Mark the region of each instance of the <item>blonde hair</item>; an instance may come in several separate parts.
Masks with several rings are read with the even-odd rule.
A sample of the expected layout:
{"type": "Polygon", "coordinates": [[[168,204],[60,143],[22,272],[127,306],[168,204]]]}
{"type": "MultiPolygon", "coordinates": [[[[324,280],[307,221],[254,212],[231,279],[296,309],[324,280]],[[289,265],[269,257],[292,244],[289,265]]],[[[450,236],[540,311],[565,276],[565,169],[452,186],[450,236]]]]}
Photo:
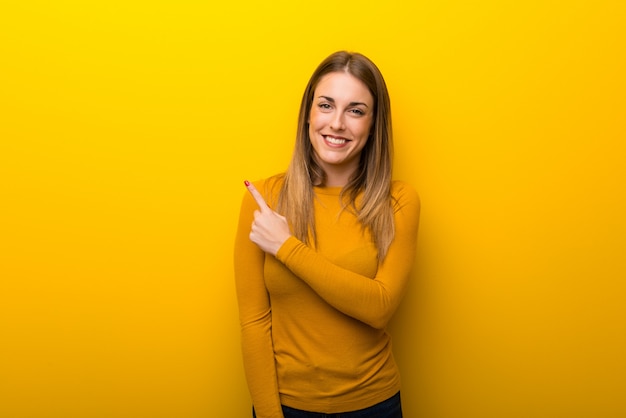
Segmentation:
{"type": "Polygon", "coordinates": [[[369,229],[378,252],[379,261],[383,260],[394,237],[393,209],[391,199],[392,153],[393,149],[390,104],[389,96],[385,82],[379,70],[373,62],[361,54],[341,51],[328,56],[315,70],[307,85],[302,98],[299,115],[296,142],[291,162],[284,176],[278,199],[277,210],[290,221],[292,231],[297,238],[308,244],[317,245],[313,206],[314,194],[313,185],[324,185],[326,175],[314,158],[314,153],[309,136],[308,122],[315,90],[322,77],[333,72],[347,72],[365,84],[374,98],[374,117],[370,136],[361,154],[358,168],[341,193],[342,204],[353,211],[364,228],[369,229]],[[362,198],[356,199],[362,192],[362,198]]]}

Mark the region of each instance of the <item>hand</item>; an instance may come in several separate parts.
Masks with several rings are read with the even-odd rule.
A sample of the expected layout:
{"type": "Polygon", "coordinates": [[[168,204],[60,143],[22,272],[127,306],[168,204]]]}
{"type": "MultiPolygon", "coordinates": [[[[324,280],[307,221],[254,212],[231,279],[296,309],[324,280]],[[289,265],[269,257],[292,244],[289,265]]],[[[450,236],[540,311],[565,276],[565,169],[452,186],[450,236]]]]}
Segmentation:
{"type": "Polygon", "coordinates": [[[253,184],[245,181],[245,185],[260,208],[254,212],[254,219],[249,237],[256,244],[264,251],[275,256],[281,246],[291,235],[288,223],[285,217],[273,211],[267,204],[253,184]]]}

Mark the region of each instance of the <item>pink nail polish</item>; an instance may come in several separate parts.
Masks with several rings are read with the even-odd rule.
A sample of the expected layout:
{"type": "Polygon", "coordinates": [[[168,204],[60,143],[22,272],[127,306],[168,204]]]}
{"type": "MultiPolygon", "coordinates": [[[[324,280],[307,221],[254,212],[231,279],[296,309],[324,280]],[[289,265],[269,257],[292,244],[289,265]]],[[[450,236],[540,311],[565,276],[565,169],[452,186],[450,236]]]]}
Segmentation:
{"type": "Polygon", "coordinates": [[[246,187],[249,187],[250,186],[250,182],[246,180],[245,179],[244,183],[246,187]]]}

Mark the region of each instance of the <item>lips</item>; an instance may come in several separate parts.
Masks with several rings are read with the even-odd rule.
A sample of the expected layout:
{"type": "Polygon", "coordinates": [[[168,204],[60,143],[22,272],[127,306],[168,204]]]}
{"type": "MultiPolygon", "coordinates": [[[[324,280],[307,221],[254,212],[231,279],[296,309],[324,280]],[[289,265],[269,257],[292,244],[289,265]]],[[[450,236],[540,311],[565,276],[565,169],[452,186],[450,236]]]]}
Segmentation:
{"type": "Polygon", "coordinates": [[[332,136],[328,135],[323,135],[324,141],[330,145],[336,146],[340,146],[345,144],[350,141],[349,140],[343,137],[332,136]]]}

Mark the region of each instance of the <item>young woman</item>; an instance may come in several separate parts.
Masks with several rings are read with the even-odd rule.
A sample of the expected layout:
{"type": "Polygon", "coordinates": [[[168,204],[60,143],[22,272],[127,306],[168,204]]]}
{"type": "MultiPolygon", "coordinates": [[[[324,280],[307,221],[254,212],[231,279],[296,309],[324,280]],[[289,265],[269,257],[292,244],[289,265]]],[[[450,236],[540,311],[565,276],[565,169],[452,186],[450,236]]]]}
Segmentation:
{"type": "Polygon", "coordinates": [[[402,416],[400,400],[400,376],[392,354],[391,339],[385,328],[403,296],[415,256],[419,214],[419,199],[414,190],[404,182],[392,181],[392,135],[389,97],[383,77],[374,63],[360,53],[337,52],[325,59],[314,72],[305,90],[301,104],[295,150],[287,172],[253,184],[245,181],[248,190],[242,204],[235,246],[235,275],[241,325],[244,366],[256,418],[340,416],[344,418],[397,418],[402,416]]]}

